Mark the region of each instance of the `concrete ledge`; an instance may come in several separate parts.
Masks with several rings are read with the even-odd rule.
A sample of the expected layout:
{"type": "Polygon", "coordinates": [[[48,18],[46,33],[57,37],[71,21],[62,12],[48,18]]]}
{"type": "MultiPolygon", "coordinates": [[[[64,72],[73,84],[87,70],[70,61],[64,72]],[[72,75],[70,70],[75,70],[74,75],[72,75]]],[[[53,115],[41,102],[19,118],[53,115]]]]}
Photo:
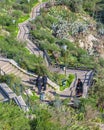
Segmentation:
{"type": "Polygon", "coordinates": [[[16,95],[10,88],[9,88],[7,84],[3,83],[2,84],[1,82],[0,87],[5,94],[9,99],[11,99],[17,96],[16,95]]]}

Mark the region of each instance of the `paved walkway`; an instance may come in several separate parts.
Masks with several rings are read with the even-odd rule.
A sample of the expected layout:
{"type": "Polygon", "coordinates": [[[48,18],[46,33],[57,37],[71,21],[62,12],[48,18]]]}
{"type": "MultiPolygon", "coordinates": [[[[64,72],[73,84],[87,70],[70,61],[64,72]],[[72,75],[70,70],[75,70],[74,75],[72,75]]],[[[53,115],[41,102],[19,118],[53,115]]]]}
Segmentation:
{"type": "MultiPolygon", "coordinates": [[[[34,86],[34,84],[29,80],[32,79],[30,80],[36,79],[37,75],[30,73],[23,69],[19,67],[17,63],[13,60],[12,59],[0,58],[0,68],[1,72],[0,72],[2,75],[5,74],[14,74],[16,76],[21,78],[22,82],[23,83],[27,86],[34,86]]],[[[48,86],[49,84],[52,88],[53,86],[53,89],[57,89],[55,90],[59,89],[59,87],[56,83],[52,82],[48,77],[48,86]]]]}
{"type": "MultiPolygon", "coordinates": [[[[29,26],[29,20],[35,19],[40,13],[40,9],[45,7],[46,5],[46,3],[41,3],[43,4],[40,4],[34,7],[31,12],[30,17],[30,19],[29,19],[24,22],[19,24],[19,30],[18,37],[17,35],[18,40],[25,41],[27,42],[27,46],[28,50],[30,50],[31,53],[37,55],[35,56],[39,56],[43,57],[43,53],[29,38],[29,29],[30,31],[29,26]]],[[[84,81],[86,77],[85,76],[87,72],[88,74],[88,71],[76,70],[71,69],[67,69],[66,72],[67,75],[72,74],[76,74],[79,79],[80,77],[83,82],[84,82],[84,81]]],[[[62,74],[66,73],[65,72],[59,68],[54,67],[50,66],[48,66],[50,71],[62,74]]],[[[71,95],[69,94],[73,92],[69,90],[71,89],[69,88],[63,91],[64,92],[59,92],[63,97],[67,96],[71,95]]],[[[85,91],[84,89],[85,94],[84,96],[84,98],[86,94],[87,95],[86,93],[88,89],[88,84],[84,84],[85,91]]],[[[70,87],[73,88],[73,85],[74,81],[70,87]]],[[[92,73],[91,72],[90,70],[88,76],[92,73]]],[[[51,92],[49,93],[55,93],[53,92],[49,91],[51,92]]],[[[46,61],[48,64],[47,58],[46,61]]],[[[74,85],[75,87],[75,84],[74,85]]]]}

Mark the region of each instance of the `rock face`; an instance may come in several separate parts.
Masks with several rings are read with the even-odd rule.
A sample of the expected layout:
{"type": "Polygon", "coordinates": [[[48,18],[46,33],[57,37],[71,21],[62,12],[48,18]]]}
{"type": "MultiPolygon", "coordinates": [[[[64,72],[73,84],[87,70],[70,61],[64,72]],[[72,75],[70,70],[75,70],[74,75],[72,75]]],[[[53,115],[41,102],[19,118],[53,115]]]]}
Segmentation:
{"type": "Polygon", "coordinates": [[[8,31],[5,30],[0,28],[0,33],[1,31],[0,36],[9,36],[10,35],[8,31]]]}
{"type": "Polygon", "coordinates": [[[87,49],[91,48],[92,50],[93,46],[93,41],[98,41],[98,39],[97,39],[91,34],[90,34],[86,36],[85,39],[80,40],[82,39],[79,40],[80,47],[87,49]]]}
{"type": "Polygon", "coordinates": [[[92,54],[96,53],[103,58],[104,58],[104,41],[103,43],[104,39],[104,35],[103,37],[98,37],[93,35],[93,34],[89,34],[87,35],[82,38],[80,38],[78,42],[79,42],[79,46],[82,48],[87,50],[90,55],[94,55],[92,54]]]}

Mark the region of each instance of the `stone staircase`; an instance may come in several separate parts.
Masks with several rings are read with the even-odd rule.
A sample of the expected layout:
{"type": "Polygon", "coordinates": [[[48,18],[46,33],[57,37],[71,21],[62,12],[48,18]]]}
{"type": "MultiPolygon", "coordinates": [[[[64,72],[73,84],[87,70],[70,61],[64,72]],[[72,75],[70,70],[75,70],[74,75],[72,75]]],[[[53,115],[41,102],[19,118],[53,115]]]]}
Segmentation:
{"type": "MultiPolygon", "coordinates": [[[[47,87],[47,89],[45,93],[46,93],[47,97],[51,98],[52,99],[54,99],[54,95],[57,94],[61,97],[60,98],[64,99],[68,97],[73,96],[71,97],[75,96],[75,89],[77,81],[78,78],[80,78],[84,84],[84,90],[83,97],[86,97],[87,96],[87,92],[89,87],[89,79],[92,72],[93,71],[89,71],[73,70],[74,71],[70,70],[70,73],[77,74],[77,76],[75,80],[76,80],[76,82],[73,81],[71,85],[63,91],[56,91],[59,90],[59,86],[57,85],[49,79],[48,80],[48,84],[52,87],[47,87]]],[[[30,78],[31,80],[36,78],[37,76],[27,72],[19,67],[18,68],[17,62],[16,64],[13,60],[0,58],[0,65],[1,73],[8,74],[14,74],[16,76],[21,78],[23,84],[24,84],[31,87],[35,87],[35,92],[37,92],[37,89],[33,83],[30,83],[30,78]]],[[[45,98],[47,99],[49,98],[45,98]]]]}
{"type": "Polygon", "coordinates": [[[43,4],[40,4],[36,6],[32,9],[32,11],[30,15],[30,19],[26,20],[25,22],[21,23],[18,24],[19,30],[17,37],[18,40],[24,42],[28,43],[27,44],[26,48],[30,51],[31,54],[35,54],[37,57],[41,56],[43,58],[45,58],[44,59],[46,66],[49,66],[49,64],[46,56],[44,57],[43,54],[44,56],[43,51],[42,51],[32,42],[32,38],[30,41],[29,36],[30,38],[29,34],[30,30],[29,26],[29,22],[31,19],[35,19],[37,15],[38,17],[39,13],[37,13],[37,11],[40,12],[40,9],[45,7],[46,3],[41,3],[43,4]]]}
{"type": "Polygon", "coordinates": [[[30,19],[35,19],[39,14],[40,16],[40,9],[46,7],[47,2],[43,2],[45,3],[38,4],[37,6],[33,7],[31,12],[30,15],[30,19]]]}
{"type": "Polygon", "coordinates": [[[15,102],[24,112],[29,111],[29,109],[22,97],[21,95],[19,96],[14,97],[14,99],[13,99],[15,102]]]}
{"type": "Polygon", "coordinates": [[[84,79],[83,84],[83,89],[84,87],[83,92],[83,96],[85,99],[88,95],[88,90],[91,85],[92,79],[93,79],[94,71],[91,70],[87,72],[84,79]]]}
{"type": "MultiPolygon", "coordinates": [[[[0,66],[1,74],[14,74],[16,76],[21,78],[23,84],[27,85],[28,86],[34,86],[33,82],[31,85],[30,80],[32,80],[36,79],[37,75],[30,73],[29,73],[25,70],[19,67],[17,63],[13,60],[9,59],[0,58],[0,66]]],[[[48,85],[52,87],[54,89],[58,90],[59,88],[60,87],[49,79],[48,80],[48,85]]]]}
{"type": "MultiPolygon", "coordinates": [[[[46,3],[41,3],[43,4],[38,5],[32,9],[32,11],[30,15],[30,19],[25,21],[25,22],[18,24],[19,28],[19,32],[17,36],[17,39],[20,41],[26,42],[27,44],[27,48],[30,52],[31,53],[37,55],[35,56],[39,56],[43,57],[43,52],[40,50],[39,49],[29,38],[29,31],[30,31],[28,26],[29,22],[29,20],[34,19],[40,14],[35,12],[39,11],[37,12],[39,12],[41,7],[42,8],[45,7],[46,3]]],[[[33,74],[27,72],[19,67],[17,63],[16,64],[13,60],[5,59],[0,59],[0,65],[1,73],[8,74],[12,74],[12,73],[18,77],[20,77],[22,81],[25,85],[31,86],[35,86],[34,85],[29,83],[30,81],[30,79],[35,79],[37,76],[33,74]]],[[[69,69],[68,71],[67,69],[67,72],[68,74],[73,73],[73,74],[77,73],[77,77],[80,78],[81,78],[82,82],[84,81],[85,75],[87,71],[83,71],[79,70],[80,71],[74,70],[69,69]]],[[[64,97],[70,96],[71,91],[70,90],[71,87],[74,93],[75,87],[73,87],[73,86],[74,81],[69,88],[66,89],[62,92],[58,92],[59,95],[63,95],[61,96],[64,97]]],[[[48,80],[48,84],[53,88],[57,90],[59,90],[59,86],[57,85],[49,79],[48,80]]],[[[47,93],[52,93],[50,94],[54,93],[54,90],[50,88],[47,91],[47,93]]],[[[48,67],[48,62],[46,57],[45,60],[48,67]]],[[[59,73],[63,72],[59,70],[59,73]]]]}
{"type": "MultiPolygon", "coordinates": [[[[13,60],[8,59],[0,58],[0,66],[1,74],[14,74],[16,76],[21,78],[22,84],[23,84],[30,87],[31,88],[37,93],[38,93],[38,90],[34,83],[29,80],[33,80],[36,79],[37,75],[32,74],[27,72],[19,67],[13,60]]],[[[45,93],[46,97],[46,100],[54,99],[54,94],[53,96],[52,92],[57,91],[59,90],[59,86],[57,85],[49,79],[48,80],[48,84],[47,89],[45,93]]],[[[4,98],[1,94],[1,100],[4,100],[4,98]]],[[[15,100],[17,104],[17,97],[15,100]]],[[[23,109],[25,109],[24,107],[23,109]]]]}
{"type": "MultiPolygon", "coordinates": [[[[18,77],[20,77],[23,82],[26,82],[30,80],[31,79],[29,78],[34,79],[34,76],[29,77],[31,76],[24,74],[26,73],[22,71],[15,66],[9,62],[5,61],[0,61],[0,67],[2,71],[6,74],[13,74],[18,77]]],[[[27,85],[28,85],[28,84],[27,83],[27,85]]]]}

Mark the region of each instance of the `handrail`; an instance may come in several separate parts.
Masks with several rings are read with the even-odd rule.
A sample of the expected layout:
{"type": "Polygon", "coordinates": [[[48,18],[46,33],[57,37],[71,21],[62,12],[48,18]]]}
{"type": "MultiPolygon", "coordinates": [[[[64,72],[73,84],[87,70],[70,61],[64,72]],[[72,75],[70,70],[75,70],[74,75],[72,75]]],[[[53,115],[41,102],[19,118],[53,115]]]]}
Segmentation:
{"type": "Polygon", "coordinates": [[[13,59],[1,58],[0,57],[0,61],[5,61],[10,63],[20,70],[21,71],[26,74],[30,76],[37,77],[37,75],[35,75],[26,71],[18,66],[18,65],[13,59]]]}
{"type": "MultiPolygon", "coordinates": [[[[5,61],[10,63],[20,70],[21,71],[26,74],[30,76],[32,76],[36,78],[37,76],[37,75],[30,73],[19,67],[17,63],[13,60],[12,59],[8,59],[0,58],[1,61],[5,61]]],[[[59,87],[56,83],[52,82],[48,77],[48,84],[54,88],[58,90],[59,90],[59,87]]]]}
{"type": "Polygon", "coordinates": [[[14,97],[13,99],[19,107],[25,111],[28,111],[29,110],[27,105],[21,105],[17,97],[14,97]],[[25,110],[23,108],[24,106],[25,110]]]}
{"type": "Polygon", "coordinates": [[[77,75],[75,72],[75,79],[73,85],[70,89],[71,92],[70,97],[72,97],[72,94],[74,90],[72,90],[76,87],[77,75]]]}
{"type": "Polygon", "coordinates": [[[89,77],[88,84],[89,88],[91,86],[91,82],[93,78],[94,73],[96,72],[94,71],[92,71],[89,77]]]}
{"type": "MultiPolygon", "coordinates": [[[[45,54],[45,56],[47,59],[49,65],[52,65],[49,55],[48,55],[46,50],[44,50],[43,53],[44,56],[45,54]]],[[[43,58],[44,58],[45,57],[43,57],[43,58]]]]}
{"type": "Polygon", "coordinates": [[[85,83],[85,82],[88,72],[85,74],[84,82],[83,80],[83,87],[85,83]]]}

